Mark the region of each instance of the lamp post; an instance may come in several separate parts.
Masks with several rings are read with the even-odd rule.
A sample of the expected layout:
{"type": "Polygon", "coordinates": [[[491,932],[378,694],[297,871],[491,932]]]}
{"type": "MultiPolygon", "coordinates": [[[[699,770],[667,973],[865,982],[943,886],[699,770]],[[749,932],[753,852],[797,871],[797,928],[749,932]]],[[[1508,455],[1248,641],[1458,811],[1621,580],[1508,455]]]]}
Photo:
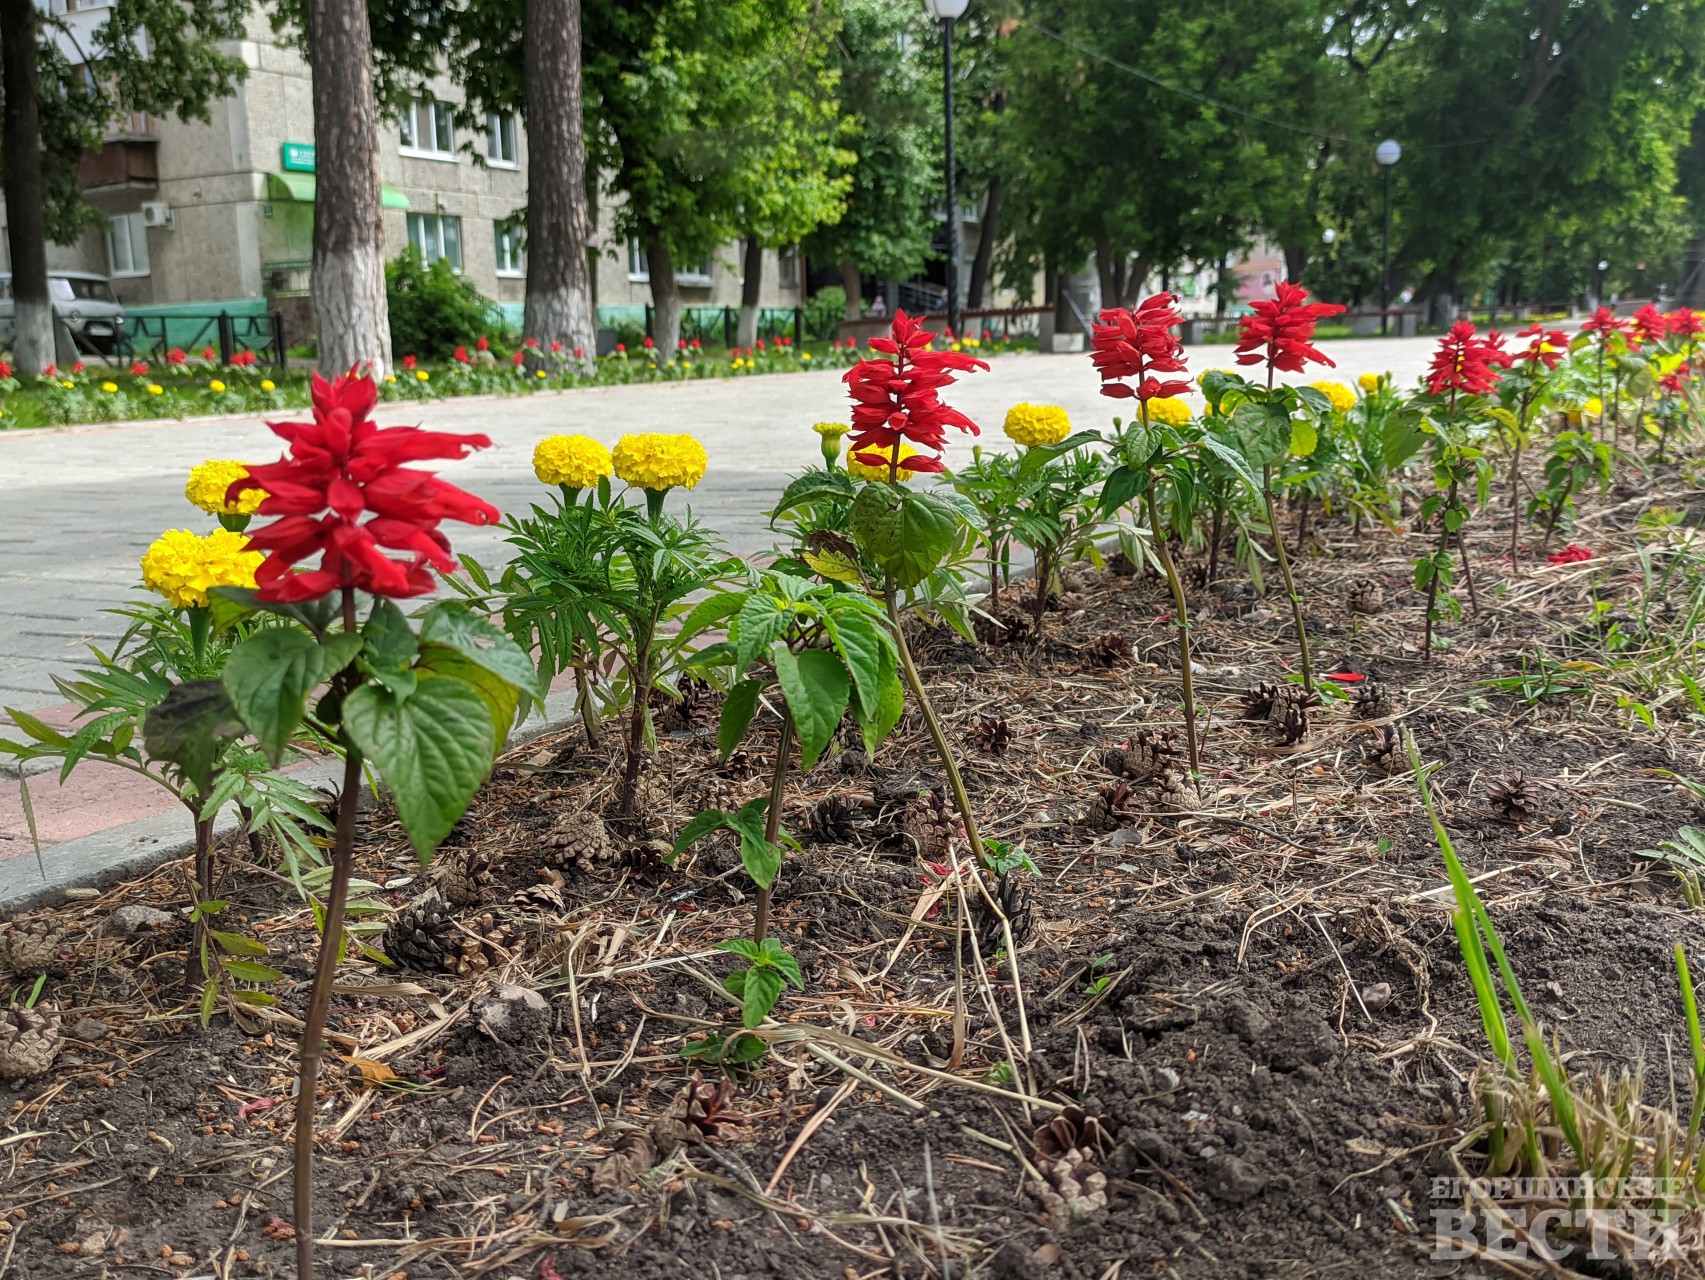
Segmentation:
{"type": "Polygon", "coordinates": [[[959,277],[959,220],[956,206],[953,62],[953,24],[968,8],[969,0],[923,0],[926,13],[940,24],[943,45],[945,140],[945,185],[947,240],[947,322],[949,331],[957,337],[962,323],[958,293],[959,277]]]}
{"type": "Polygon", "coordinates": [[[1388,331],[1391,285],[1390,276],[1391,186],[1391,169],[1400,159],[1402,152],[1400,144],[1391,138],[1378,143],[1374,157],[1383,170],[1383,205],[1381,316],[1380,330],[1383,337],[1388,331]]]}
{"type": "Polygon", "coordinates": [[[1603,294],[1606,275],[1610,264],[1608,260],[1600,259],[1596,264],[1596,277],[1594,291],[1594,306],[1604,306],[1603,294]]]}

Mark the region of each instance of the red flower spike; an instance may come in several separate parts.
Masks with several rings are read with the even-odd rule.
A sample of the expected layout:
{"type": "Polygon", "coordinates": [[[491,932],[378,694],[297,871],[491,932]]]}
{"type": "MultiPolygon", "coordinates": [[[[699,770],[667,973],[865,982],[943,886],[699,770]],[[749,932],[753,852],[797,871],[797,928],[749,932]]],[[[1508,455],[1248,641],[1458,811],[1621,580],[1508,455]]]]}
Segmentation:
{"type": "Polygon", "coordinates": [[[176,366],[184,365],[188,359],[183,349],[174,347],[167,352],[167,360],[168,364],[176,366]]]}
{"type": "Polygon", "coordinates": [[[12,367],[5,361],[0,358],[0,380],[6,380],[11,378],[12,374],[12,367]]]}
{"type": "Polygon", "coordinates": [[[256,573],[259,599],[275,603],[313,600],[346,586],[389,598],[428,594],[437,587],[428,565],[447,573],[456,567],[449,543],[437,526],[446,518],[482,526],[500,518],[496,508],[427,472],[405,468],[407,462],[432,459],[460,459],[491,443],[489,437],[376,426],[368,417],[378,397],[373,379],[349,374],[330,383],[316,374],[310,387],[314,422],[268,424],[289,446],[289,455],[276,463],[251,466],[246,477],[230,486],[228,501],[253,487],[267,491],[258,513],[279,518],[250,535],[251,546],[269,554],[256,573]],[[302,570],[297,566],[317,553],[319,568],[302,570]],[[408,553],[407,560],[386,555],[386,550],[408,553]]]}
{"type": "Polygon", "coordinates": [[[1591,549],[1575,544],[1570,544],[1560,550],[1547,556],[1548,563],[1555,565],[1563,565],[1587,560],[1593,557],[1591,549]]]}
{"type": "Polygon", "coordinates": [[[1252,313],[1241,318],[1239,324],[1240,339],[1234,351],[1239,365],[1267,364],[1272,370],[1301,374],[1310,362],[1335,367],[1335,363],[1312,345],[1313,334],[1319,320],[1345,312],[1344,305],[1308,302],[1308,290],[1287,280],[1277,284],[1275,298],[1255,300],[1250,305],[1252,313]]]}
{"type": "Polygon", "coordinates": [[[416,367],[417,363],[417,359],[412,353],[404,356],[402,363],[403,367],[406,371],[413,371],[416,367]]]}
{"type": "Polygon", "coordinates": [[[456,362],[463,364],[470,364],[470,358],[466,347],[460,345],[455,348],[453,356],[456,362]]]}
{"type": "Polygon", "coordinates": [[[1185,395],[1194,388],[1187,380],[1161,381],[1154,373],[1181,373],[1187,370],[1182,344],[1172,330],[1183,321],[1175,307],[1177,295],[1162,292],[1143,301],[1134,312],[1121,308],[1104,309],[1093,328],[1091,359],[1102,380],[1101,394],[1115,398],[1136,398],[1142,401],[1185,395]],[[1128,378],[1137,379],[1135,387],[1121,380],[1128,378]]]}
{"type": "Polygon", "coordinates": [[[1632,342],[1639,344],[1657,343],[1670,333],[1668,318],[1651,303],[1647,303],[1638,310],[1632,318],[1632,342]]]}
{"type": "Polygon", "coordinates": [[[1581,332],[1597,335],[1598,346],[1607,347],[1611,333],[1620,332],[1626,334],[1631,325],[1627,319],[1616,316],[1612,309],[1606,306],[1600,306],[1589,319],[1582,324],[1581,332]]]}
{"type": "Polygon", "coordinates": [[[958,373],[989,369],[987,362],[963,353],[930,351],[934,336],[903,311],[896,312],[888,336],[869,339],[869,347],[887,358],[863,358],[843,375],[854,403],[848,454],[871,466],[886,466],[888,459],[874,451],[890,454],[903,440],[921,452],[898,463],[899,469],[917,472],[939,472],[945,469],[940,456],[945,447],[947,426],[976,436],[980,430],[966,415],[941,403],[938,391],[954,382],[958,373]]]}
{"type": "Polygon", "coordinates": [[[1562,330],[1547,330],[1540,324],[1536,323],[1528,328],[1518,332],[1515,337],[1530,339],[1528,347],[1512,354],[1512,360],[1526,362],[1530,364],[1542,363],[1547,370],[1555,369],[1568,353],[1570,337],[1562,330]]]}
{"type": "Polygon", "coordinates": [[[1690,339],[1698,336],[1705,328],[1701,321],[1699,313],[1690,308],[1681,308],[1668,313],[1666,317],[1668,333],[1690,339]]]}
{"type": "Polygon", "coordinates": [[[476,350],[484,352],[489,351],[489,338],[482,336],[476,340],[476,350]]]}
{"type": "Polygon", "coordinates": [[[1480,338],[1472,321],[1458,321],[1440,341],[1427,374],[1428,389],[1431,394],[1440,395],[1447,391],[1479,395],[1489,392],[1500,379],[1499,369],[1509,366],[1514,357],[1503,349],[1503,339],[1494,331],[1480,338]]]}

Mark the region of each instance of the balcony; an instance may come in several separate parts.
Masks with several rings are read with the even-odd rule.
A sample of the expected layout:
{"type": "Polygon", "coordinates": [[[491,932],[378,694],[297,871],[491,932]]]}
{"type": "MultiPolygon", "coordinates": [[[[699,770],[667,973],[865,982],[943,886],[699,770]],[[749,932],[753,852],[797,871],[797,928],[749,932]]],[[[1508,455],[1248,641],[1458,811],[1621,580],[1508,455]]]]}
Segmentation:
{"type": "Polygon", "coordinates": [[[98,150],[86,152],[79,163],[78,182],[84,192],[138,187],[153,188],[159,186],[157,141],[153,136],[132,136],[108,138],[98,150]]]}

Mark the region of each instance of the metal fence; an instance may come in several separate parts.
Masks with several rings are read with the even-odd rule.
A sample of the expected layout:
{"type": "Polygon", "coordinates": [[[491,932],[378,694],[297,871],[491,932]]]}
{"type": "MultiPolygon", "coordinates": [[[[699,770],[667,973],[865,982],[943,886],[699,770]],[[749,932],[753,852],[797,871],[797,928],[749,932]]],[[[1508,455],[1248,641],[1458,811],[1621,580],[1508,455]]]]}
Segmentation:
{"type": "Polygon", "coordinates": [[[240,352],[253,352],[258,363],[279,369],[285,367],[287,349],[283,316],[279,311],[263,315],[233,315],[226,310],[215,313],[176,313],[168,315],[127,317],[124,337],[115,354],[124,361],[141,358],[163,362],[174,347],[188,352],[213,348],[221,364],[227,364],[240,352]]]}

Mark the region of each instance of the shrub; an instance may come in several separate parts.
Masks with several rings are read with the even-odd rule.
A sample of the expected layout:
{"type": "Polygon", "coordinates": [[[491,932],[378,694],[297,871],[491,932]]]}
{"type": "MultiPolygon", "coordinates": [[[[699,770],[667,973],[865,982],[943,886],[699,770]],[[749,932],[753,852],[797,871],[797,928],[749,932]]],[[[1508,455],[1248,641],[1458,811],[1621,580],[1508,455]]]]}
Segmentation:
{"type": "Polygon", "coordinates": [[[804,324],[807,335],[813,338],[828,339],[836,336],[838,324],[843,317],[846,303],[846,291],[839,285],[829,285],[819,290],[810,300],[805,309],[804,324]]]}
{"type": "Polygon", "coordinates": [[[387,295],[392,349],[398,359],[408,354],[426,358],[448,358],[458,345],[472,345],[481,334],[490,330],[490,302],[454,274],[447,260],[441,258],[428,267],[417,250],[411,246],[408,252],[386,264],[387,295]]]}

